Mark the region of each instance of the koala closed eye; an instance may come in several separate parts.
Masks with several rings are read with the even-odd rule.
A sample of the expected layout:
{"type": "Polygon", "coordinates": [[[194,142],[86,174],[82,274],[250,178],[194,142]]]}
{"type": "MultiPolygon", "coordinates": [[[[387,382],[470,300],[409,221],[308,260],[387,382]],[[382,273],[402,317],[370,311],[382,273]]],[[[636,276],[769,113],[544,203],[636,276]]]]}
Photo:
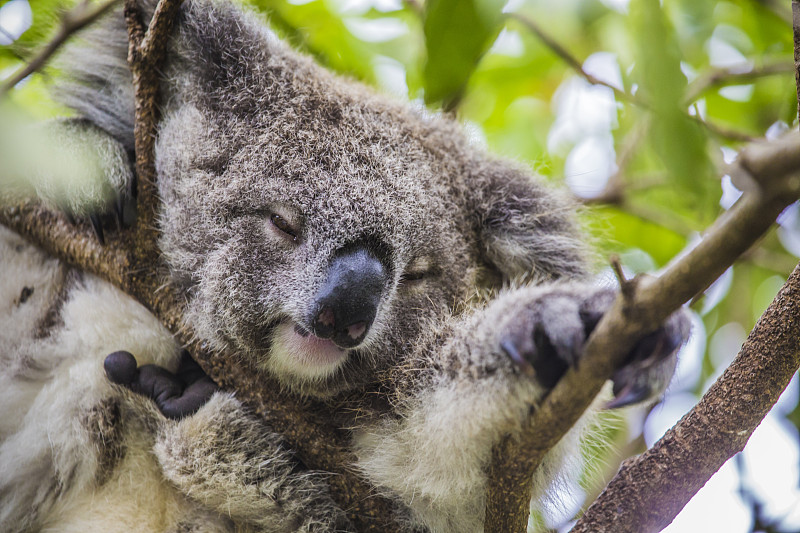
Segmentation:
{"type": "Polygon", "coordinates": [[[430,279],[439,274],[439,269],[428,256],[421,256],[410,261],[400,276],[399,283],[400,287],[411,287],[419,285],[422,282],[430,279]]]}
{"type": "Polygon", "coordinates": [[[283,217],[277,214],[272,214],[270,218],[272,225],[293,243],[299,243],[299,232],[283,217]]]}

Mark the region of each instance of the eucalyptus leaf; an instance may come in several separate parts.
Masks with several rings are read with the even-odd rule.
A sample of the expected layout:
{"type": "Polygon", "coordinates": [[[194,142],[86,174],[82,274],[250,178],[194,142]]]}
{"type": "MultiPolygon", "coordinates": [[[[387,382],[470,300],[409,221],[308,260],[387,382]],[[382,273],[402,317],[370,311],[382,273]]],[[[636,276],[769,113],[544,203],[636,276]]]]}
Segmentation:
{"type": "Polygon", "coordinates": [[[427,54],[427,60],[423,73],[425,89],[425,99],[427,103],[441,102],[445,108],[451,108],[460,100],[466,84],[480,59],[489,48],[501,29],[503,19],[502,12],[505,0],[430,0],[425,7],[424,32],[427,54]]]}

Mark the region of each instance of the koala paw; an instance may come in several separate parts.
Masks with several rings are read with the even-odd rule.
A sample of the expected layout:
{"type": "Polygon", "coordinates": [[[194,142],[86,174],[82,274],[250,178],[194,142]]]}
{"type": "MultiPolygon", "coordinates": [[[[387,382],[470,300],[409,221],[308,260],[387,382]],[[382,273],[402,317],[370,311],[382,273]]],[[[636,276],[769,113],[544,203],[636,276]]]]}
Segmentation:
{"type": "Polygon", "coordinates": [[[139,368],[133,355],[125,351],[118,351],[107,356],[104,362],[104,368],[107,376],[111,382],[124,386],[134,392],[152,399],[167,418],[178,419],[193,414],[209,400],[218,387],[203,371],[187,352],[183,351],[178,371],[174,374],[163,368],[155,365],[144,365],[139,368]]]}
{"type": "MultiPolygon", "coordinates": [[[[553,387],[569,367],[578,365],[585,342],[614,300],[616,292],[612,290],[562,287],[554,289],[538,298],[524,309],[500,337],[500,348],[523,373],[532,374],[540,384],[548,389],[553,387]]],[[[659,329],[647,335],[635,345],[622,366],[612,376],[614,397],[606,408],[622,407],[647,400],[662,393],[674,373],[678,348],[687,340],[690,328],[688,319],[683,312],[676,312],[659,329]]]]}

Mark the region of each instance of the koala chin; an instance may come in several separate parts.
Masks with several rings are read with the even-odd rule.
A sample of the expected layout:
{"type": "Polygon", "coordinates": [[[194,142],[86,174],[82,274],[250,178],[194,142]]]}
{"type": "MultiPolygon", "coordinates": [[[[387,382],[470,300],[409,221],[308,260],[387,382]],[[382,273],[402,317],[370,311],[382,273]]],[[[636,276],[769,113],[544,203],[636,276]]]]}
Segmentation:
{"type": "MultiPolygon", "coordinates": [[[[277,40],[260,19],[220,0],[185,0],[172,32],[161,77],[161,112],[155,149],[165,281],[185,296],[187,326],[209,346],[234,354],[286,389],[339,407],[334,423],[349,430],[356,468],[381,492],[396,503],[396,521],[409,531],[482,532],[487,474],[493,445],[523,425],[541,398],[580,357],[585,340],[613,301],[615,290],[591,284],[584,237],[573,220],[575,205],[523,166],[491,156],[469,142],[459,126],[448,118],[428,115],[352,81],[335,76],[277,40]]],[[[277,434],[242,406],[231,392],[218,391],[162,326],[131,298],[98,279],[67,267],[0,227],[0,406],[0,531],[350,531],[353,527],[329,493],[326,473],[307,470],[277,434]]],[[[64,75],[54,92],[78,117],[51,123],[55,135],[65,135],[103,165],[96,199],[60,198],[54,204],[90,219],[100,232],[109,212],[123,219],[134,187],[132,169],[134,103],[124,19],[119,7],[67,48],[61,59],[64,75]]],[[[677,351],[689,332],[685,313],[677,313],[633,348],[625,366],[613,376],[613,406],[649,400],[663,392],[675,368],[677,351]]],[[[549,486],[578,451],[580,432],[592,415],[588,414],[548,456],[535,475],[532,507],[546,506],[549,486]]],[[[145,19],[153,13],[153,0],[141,0],[145,19]]]]}

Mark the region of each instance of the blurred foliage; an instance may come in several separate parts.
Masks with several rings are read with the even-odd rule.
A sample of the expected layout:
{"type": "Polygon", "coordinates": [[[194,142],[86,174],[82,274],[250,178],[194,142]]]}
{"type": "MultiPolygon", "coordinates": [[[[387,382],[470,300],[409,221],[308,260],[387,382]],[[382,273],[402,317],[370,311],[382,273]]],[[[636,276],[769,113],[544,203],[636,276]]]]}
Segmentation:
{"type": "MultiPolygon", "coordinates": [[[[478,143],[485,143],[491,150],[522,161],[553,182],[564,182],[587,204],[586,227],[598,245],[601,259],[617,253],[631,273],[658,269],[698,239],[706,227],[734,202],[735,193],[722,178],[723,158],[730,158],[745,137],[771,137],[797,125],[797,104],[792,65],[792,34],[787,5],[749,0],[561,0],[427,0],[241,0],[270,19],[276,33],[326,66],[390,93],[455,113],[478,143]],[[515,13],[528,18],[565,49],[589,73],[617,89],[591,85],[515,13]],[[726,69],[741,71],[775,64],[784,65],[777,74],[739,78],[726,74],[726,69]],[[717,73],[720,77],[712,85],[704,82],[717,73]]],[[[781,231],[770,234],[702,297],[691,303],[709,339],[727,325],[736,324],[749,331],[800,255],[800,216],[795,215],[782,218],[781,231]]],[[[52,34],[60,12],[70,4],[62,0],[31,0],[33,24],[12,46],[0,46],[0,78],[6,77],[52,34]]],[[[33,75],[10,94],[13,102],[33,116],[46,117],[64,112],[46,99],[47,77],[54,74],[47,70],[33,75]]],[[[701,357],[699,374],[687,387],[698,396],[709,384],[707,380],[722,370],[710,347],[686,356],[701,357]]],[[[586,449],[587,469],[608,474],[609,451],[599,443],[586,449]]],[[[606,437],[624,444],[636,441],[622,422],[605,429],[606,437]]],[[[598,490],[586,479],[583,485],[590,495],[598,490]]],[[[800,422],[796,410],[790,421],[800,422]]]]}

